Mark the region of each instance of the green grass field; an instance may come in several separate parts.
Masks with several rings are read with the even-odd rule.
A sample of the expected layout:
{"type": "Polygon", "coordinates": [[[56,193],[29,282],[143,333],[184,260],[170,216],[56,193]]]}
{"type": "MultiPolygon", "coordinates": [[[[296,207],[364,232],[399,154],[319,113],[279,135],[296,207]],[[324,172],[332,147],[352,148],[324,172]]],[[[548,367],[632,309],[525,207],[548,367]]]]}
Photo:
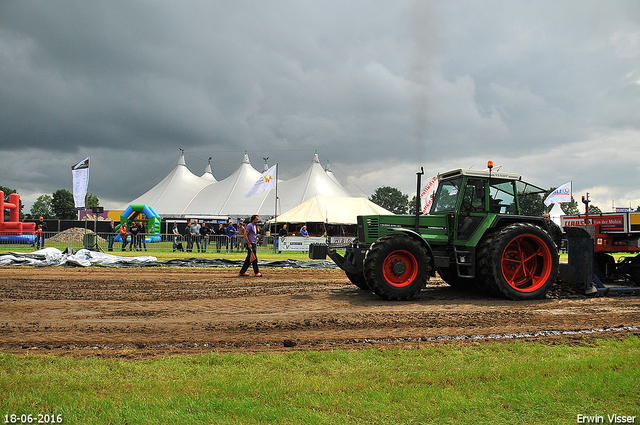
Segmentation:
{"type": "Polygon", "coordinates": [[[520,341],[462,346],[446,345],[414,349],[308,352],[293,352],[281,354],[217,354],[152,358],[135,361],[116,359],[0,354],[1,421],[16,418],[49,414],[67,424],[200,424],[413,424],[569,424],[577,422],[578,415],[611,415],[640,416],[640,339],[632,336],[622,340],[603,340],[575,345],[547,345],[520,341]]]}
{"type": "MultiPolygon", "coordinates": [[[[604,340],[576,345],[547,345],[522,341],[468,345],[443,345],[414,349],[400,349],[242,354],[211,353],[206,355],[159,357],[133,361],[113,358],[0,354],[0,423],[53,423],[58,420],[66,424],[200,424],[430,424],[577,424],[580,414],[610,423],[607,415],[635,416],[635,423],[640,423],[640,339],[632,335],[623,340],[604,340]]],[[[116,256],[153,255],[161,261],[177,258],[199,257],[244,259],[245,253],[174,253],[169,250],[154,250],[149,252],[113,252],[116,256]]],[[[308,253],[260,251],[259,258],[265,260],[287,259],[308,260],[308,253]]]]}

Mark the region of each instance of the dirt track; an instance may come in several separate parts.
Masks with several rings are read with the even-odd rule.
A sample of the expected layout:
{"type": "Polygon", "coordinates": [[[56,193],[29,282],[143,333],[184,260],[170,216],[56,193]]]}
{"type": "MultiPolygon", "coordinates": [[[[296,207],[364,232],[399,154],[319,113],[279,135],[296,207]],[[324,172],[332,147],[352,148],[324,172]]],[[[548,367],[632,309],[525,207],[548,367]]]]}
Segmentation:
{"type": "Polygon", "coordinates": [[[385,301],[350,284],[340,270],[265,269],[263,278],[248,277],[238,278],[236,269],[200,269],[154,268],[130,269],[47,267],[0,267],[0,350],[26,352],[46,350],[83,355],[117,355],[134,357],[170,353],[213,351],[313,350],[330,348],[423,345],[443,340],[480,341],[516,334],[520,337],[544,340],[580,340],[594,335],[615,337],[632,334],[640,335],[640,296],[578,297],[519,302],[482,297],[454,290],[436,279],[411,302],[385,301]],[[560,333],[568,331],[587,331],[595,329],[607,331],[586,334],[560,333]],[[528,335],[542,331],[543,335],[528,335]]]}

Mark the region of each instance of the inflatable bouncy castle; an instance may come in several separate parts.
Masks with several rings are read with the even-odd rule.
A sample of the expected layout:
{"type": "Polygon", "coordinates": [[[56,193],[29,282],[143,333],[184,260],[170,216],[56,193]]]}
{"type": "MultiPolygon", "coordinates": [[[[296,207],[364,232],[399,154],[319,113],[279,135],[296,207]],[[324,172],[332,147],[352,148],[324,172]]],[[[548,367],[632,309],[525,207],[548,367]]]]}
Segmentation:
{"type": "MultiPolygon", "coordinates": [[[[160,224],[161,218],[154,209],[150,206],[139,204],[132,204],[121,214],[120,223],[128,223],[132,221],[146,221],[146,229],[147,235],[145,238],[145,242],[161,242],[160,231],[160,224]],[[140,219],[141,214],[142,215],[146,216],[146,219],[140,219]]],[[[120,224],[114,228],[116,233],[115,242],[122,242],[119,233],[120,224]]],[[[127,224],[127,230],[129,227],[127,224]]]]}
{"type": "Polygon", "coordinates": [[[24,223],[19,221],[19,211],[20,197],[16,192],[9,195],[9,202],[5,202],[4,192],[0,190],[0,243],[33,243],[36,223],[24,223]],[[9,210],[9,220],[5,222],[5,210],[9,210]]]}

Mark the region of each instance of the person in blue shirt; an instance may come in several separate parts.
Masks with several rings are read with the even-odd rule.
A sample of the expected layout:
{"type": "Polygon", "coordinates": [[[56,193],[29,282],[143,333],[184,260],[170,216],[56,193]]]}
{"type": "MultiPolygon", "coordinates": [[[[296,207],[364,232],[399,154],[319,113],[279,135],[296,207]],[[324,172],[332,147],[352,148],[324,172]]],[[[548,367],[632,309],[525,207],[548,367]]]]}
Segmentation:
{"type": "Polygon", "coordinates": [[[173,252],[175,252],[178,246],[178,240],[181,235],[180,234],[178,228],[177,222],[174,222],[172,229],[173,241],[173,252]]]}
{"type": "Polygon", "coordinates": [[[229,244],[231,244],[231,250],[233,250],[235,237],[234,237],[236,234],[236,230],[233,225],[229,223],[226,228],[226,234],[228,238],[227,241],[227,251],[229,251],[229,244]]]}
{"type": "Polygon", "coordinates": [[[305,237],[309,237],[308,231],[306,229],[306,225],[301,228],[301,236],[305,237]]]}

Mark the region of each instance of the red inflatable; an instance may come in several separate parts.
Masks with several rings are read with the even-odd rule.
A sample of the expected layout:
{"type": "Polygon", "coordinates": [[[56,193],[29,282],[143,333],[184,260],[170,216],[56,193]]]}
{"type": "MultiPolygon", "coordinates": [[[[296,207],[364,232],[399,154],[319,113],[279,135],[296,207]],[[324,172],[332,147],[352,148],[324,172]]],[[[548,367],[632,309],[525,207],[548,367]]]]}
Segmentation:
{"type": "Polygon", "coordinates": [[[0,211],[2,212],[0,215],[0,233],[4,235],[21,235],[24,233],[34,235],[36,223],[24,223],[19,221],[19,201],[20,197],[16,192],[9,195],[10,202],[4,202],[4,192],[0,190],[0,211]],[[5,221],[5,215],[4,213],[7,208],[9,211],[9,221],[5,221]]]}

